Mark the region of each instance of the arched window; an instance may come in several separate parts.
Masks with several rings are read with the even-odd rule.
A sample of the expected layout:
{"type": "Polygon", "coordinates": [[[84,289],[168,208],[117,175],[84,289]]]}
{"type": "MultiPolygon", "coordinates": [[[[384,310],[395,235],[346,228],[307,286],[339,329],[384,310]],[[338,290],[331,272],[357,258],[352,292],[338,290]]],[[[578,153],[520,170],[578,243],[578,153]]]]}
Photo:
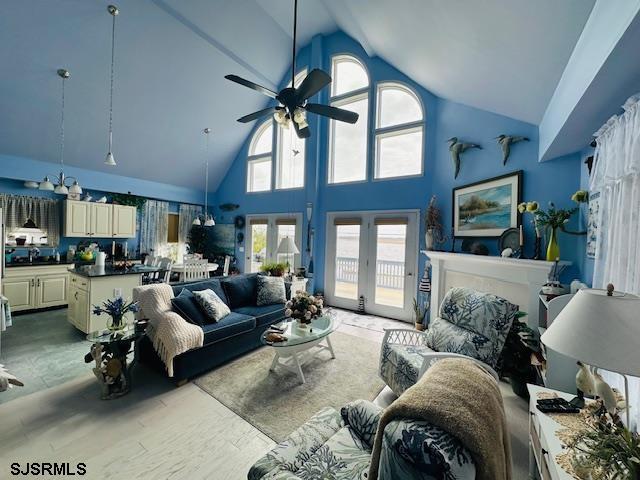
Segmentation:
{"type": "Polygon", "coordinates": [[[377,89],[377,106],[375,140],[375,160],[374,177],[378,179],[419,175],[423,174],[423,153],[424,115],[421,101],[413,91],[404,85],[396,83],[380,83],[377,89]]]}
{"type": "Polygon", "coordinates": [[[247,167],[247,192],[259,192],[271,190],[272,161],[273,139],[273,120],[269,119],[258,128],[254,134],[250,144],[247,167]]]}
{"type": "Polygon", "coordinates": [[[330,120],[330,129],[328,173],[328,182],[333,184],[350,182],[363,181],[367,179],[367,142],[369,95],[369,78],[366,70],[360,61],[354,57],[346,55],[340,55],[332,57],[332,87],[330,105],[359,113],[359,120],[354,124],[330,120]]]}
{"type": "MultiPolygon", "coordinates": [[[[300,188],[304,187],[304,181],[305,153],[306,139],[300,139],[295,132],[293,126],[289,124],[287,129],[278,124],[278,148],[276,164],[276,189],[283,189],[300,188]]],[[[297,88],[307,75],[307,68],[296,74],[295,80],[295,85],[297,88]]],[[[291,81],[287,86],[291,87],[291,81]]]]}

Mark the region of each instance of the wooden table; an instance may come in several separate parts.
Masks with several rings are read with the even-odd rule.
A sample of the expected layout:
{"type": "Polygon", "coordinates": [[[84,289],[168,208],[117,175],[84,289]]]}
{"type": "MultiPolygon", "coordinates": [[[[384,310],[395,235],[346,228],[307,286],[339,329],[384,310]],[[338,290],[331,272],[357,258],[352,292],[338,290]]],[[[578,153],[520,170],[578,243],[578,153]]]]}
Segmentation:
{"type": "MultiPolygon", "coordinates": [[[[171,268],[171,272],[174,273],[178,273],[179,275],[179,282],[183,282],[184,280],[185,267],[184,264],[174,264],[171,268]]],[[[217,270],[219,266],[217,263],[208,263],[207,266],[207,270],[209,273],[213,272],[217,270]]]]}

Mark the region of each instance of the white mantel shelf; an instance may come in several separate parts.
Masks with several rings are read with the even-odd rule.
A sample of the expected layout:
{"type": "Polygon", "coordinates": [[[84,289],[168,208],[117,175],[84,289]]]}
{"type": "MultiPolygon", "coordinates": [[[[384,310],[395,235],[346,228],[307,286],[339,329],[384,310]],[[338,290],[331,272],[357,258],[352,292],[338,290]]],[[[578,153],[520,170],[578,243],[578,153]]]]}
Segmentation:
{"type": "MultiPolygon", "coordinates": [[[[539,297],[540,288],[547,280],[549,274],[555,262],[525,259],[521,259],[448,252],[430,251],[423,250],[422,253],[427,256],[432,266],[431,318],[435,318],[438,314],[441,300],[450,287],[467,287],[500,296],[519,306],[524,311],[528,312],[528,320],[530,325],[536,325],[538,317],[539,297]]],[[[564,261],[559,261],[560,266],[569,266],[572,262],[564,261]]]]}
{"type": "MultiPolygon", "coordinates": [[[[521,268],[533,269],[537,268],[548,273],[554,262],[539,260],[480,255],[461,253],[422,250],[421,252],[432,260],[443,260],[469,262],[475,262],[485,264],[492,264],[498,266],[511,266],[521,268]]],[[[562,266],[570,266],[572,262],[562,260],[557,263],[562,266]]]]}

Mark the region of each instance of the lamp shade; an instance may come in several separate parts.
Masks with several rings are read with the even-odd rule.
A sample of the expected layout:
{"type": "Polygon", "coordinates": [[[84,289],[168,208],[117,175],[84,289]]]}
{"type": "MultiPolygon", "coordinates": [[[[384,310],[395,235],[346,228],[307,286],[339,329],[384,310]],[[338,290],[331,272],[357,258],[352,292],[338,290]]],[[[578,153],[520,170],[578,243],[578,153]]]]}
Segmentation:
{"type": "Polygon", "coordinates": [[[277,254],[298,254],[300,253],[294,241],[289,237],[287,236],[282,238],[277,249],[277,254]]]}
{"type": "Polygon", "coordinates": [[[614,292],[612,296],[608,296],[606,290],[582,289],[573,297],[552,323],[540,339],[548,348],[592,366],[627,375],[640,376],[640,297],[633,295],[614,292]]]}
{"type": "Polygon", "coordinates": [[[52,191],[54,190],[54,186],[52,182],[50,181],[48,177],[45,177],[43,181],[39,183],[39,190],[46,191],[52,191]]]}
{"type": "Polygon", "coordinates": [[[83,193],[82,189],[77,181],[74,181],[74,182],[70,188],[69,186],[69,193],[74,194],[78,194],[78,195],[83,193]]]}

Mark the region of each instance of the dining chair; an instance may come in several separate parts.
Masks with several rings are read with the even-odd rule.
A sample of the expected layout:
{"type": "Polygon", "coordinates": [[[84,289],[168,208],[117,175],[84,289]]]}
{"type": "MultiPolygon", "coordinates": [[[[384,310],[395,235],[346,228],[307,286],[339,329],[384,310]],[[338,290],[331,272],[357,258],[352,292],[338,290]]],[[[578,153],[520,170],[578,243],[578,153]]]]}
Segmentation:
{"type": "Polygon", "coordinates": [[[190,259],[185,259],[184,264],[184,273],[183,278],[185,282],[205,279],[209,277],[208,266],[208,260],[190,259]]]}
{"type": "Polygon", "coordinates": [[[154,272],[155,278],[153,283],[169,283],[171,272],[171,268],[173,265],[173,260],[167,257],[161,257],[157,266],[161,270],[158,272],[154,272]]]}
{"type": "Polygon", "coordinates": [[[229,274],[229,270],[230,266],[231,256],[227,255],[225,255],[223,271],[222,275],[224,276],[228,276],[229,274]]]}

